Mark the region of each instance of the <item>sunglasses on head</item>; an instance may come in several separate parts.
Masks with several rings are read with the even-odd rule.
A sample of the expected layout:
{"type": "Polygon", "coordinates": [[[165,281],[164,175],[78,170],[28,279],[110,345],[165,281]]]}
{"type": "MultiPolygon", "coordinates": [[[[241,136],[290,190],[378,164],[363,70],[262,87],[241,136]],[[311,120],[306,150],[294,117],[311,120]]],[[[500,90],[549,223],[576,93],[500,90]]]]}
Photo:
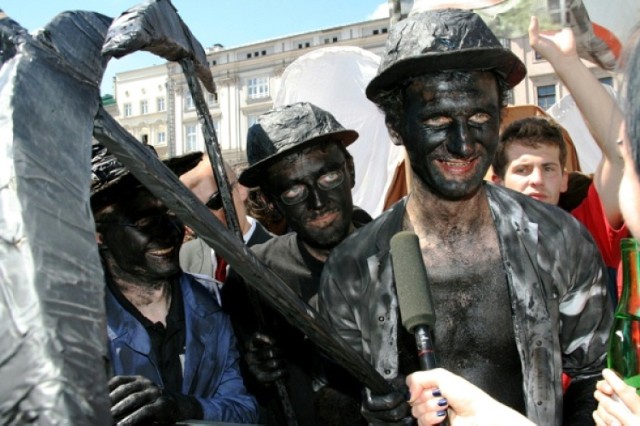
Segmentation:
{"type": "MultiPolygon", "coordinates": [[[[222,197],[220,191],[215,191],[209,198],[205,204],[206,207],[212,210],[220,210],[223,206],[222,197]]],[[[238,181],[236,180],[229,183],[230,190],[232,190],[238,181]]]]}

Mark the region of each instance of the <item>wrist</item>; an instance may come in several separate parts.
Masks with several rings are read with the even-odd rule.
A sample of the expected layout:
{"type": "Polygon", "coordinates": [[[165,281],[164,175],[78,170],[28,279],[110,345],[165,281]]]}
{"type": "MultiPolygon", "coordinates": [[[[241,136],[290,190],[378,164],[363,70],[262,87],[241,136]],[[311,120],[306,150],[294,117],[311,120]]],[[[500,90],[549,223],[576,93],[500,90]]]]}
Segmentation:
{"type": "Polygon", "coordinates": [[[173,393],[168,393],[164,395],[173,402],[176,409],[176,421],[186,420],[190,419],[195,420],[202,420],[204,415],[202,406],[198,399],[192,396],[173,393]]]}

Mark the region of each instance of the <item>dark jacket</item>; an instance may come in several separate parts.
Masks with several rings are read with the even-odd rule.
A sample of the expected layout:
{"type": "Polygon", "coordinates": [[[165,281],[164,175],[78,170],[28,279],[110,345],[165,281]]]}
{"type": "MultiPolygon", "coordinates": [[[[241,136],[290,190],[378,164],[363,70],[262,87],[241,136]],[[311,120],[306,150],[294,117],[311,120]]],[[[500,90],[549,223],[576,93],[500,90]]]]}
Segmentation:
{"type": "MultiPolygon", "coordinates": [[[[569,392],[564,402],[572,410],[589,410],[593,410],[593,387],[604,366],[607,340],[613,317],[606,289],[606,272],[597,248],[588,232],[573,218],[554,206],[549,206],[509,190],[488,184],[486,188],[490,207],[496,227],[511,298],[513,329],[521,361],[528,418],[539,425],[561,425],[563,418],[563,394],[561,386],[561,373],[565,372],[574,379],[577,390],[581,381],[584,385],[582,392],[569,392]]],[[[351,236],[333,251],[324,269],[319,291],[319,312],[355,350],[363,355],[386,379],[397,376],[399,365],[397,347],[398,308],[392,266],[389,254],[389,241],[394,234],[401,231],[405,208],[406,198],[374,221],[351,236]]]]}

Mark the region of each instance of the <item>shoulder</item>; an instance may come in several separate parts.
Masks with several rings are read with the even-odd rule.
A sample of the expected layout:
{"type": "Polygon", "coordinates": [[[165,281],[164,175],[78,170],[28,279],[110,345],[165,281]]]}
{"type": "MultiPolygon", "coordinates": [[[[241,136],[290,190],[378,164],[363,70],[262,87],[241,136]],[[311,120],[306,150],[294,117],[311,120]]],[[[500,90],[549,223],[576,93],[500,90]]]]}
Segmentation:
{"type": "Polygon", "coordinates": [[[358,229],[335,248],[331,252],[325,269],[352,268],[353,263],[364,262],[370,257],[389,251],[389,241],[394,234],[401,230],[402,224],[402,220],[404,216],[406,199],[402,199],[387,210],[378,217],[362,227],[358,229]]]}
{"type": "Polygon", "coordinates": [[[575,218],[560,207],[541,202],[523,194],[488,182],[487,187],[490,202],[497,211],[496,213],[507,213],[507,217],[515,221],[523,217],[545,228],[557,229],[561,229],[567,226],[573,228],[581,226],[575,218]]]}
{"type": "Polygon", "coordinates": [[[257,244],[251,247],[251,249],[257,256],[263,260],[273,255],[289,252],[295,248],[297,251],[297,244],[296,239],[297,235],[294,231],[287,234],[279,236],[274,236],[267,241],[261,244],[257,244]]]}
{"type": "Polygon", "coordinates": [[[204,247],[208,247],[204,241],[199,238],[196,238],[183,244],[182,245],[180,249],[180,253],[185,253],[187,254],[192,253],[203,250],[204,247]]]}
{"type": "Polygon", "coordinates": [[[218,285],[215,280],[208,276],[199,274],[194,274],[183,272],[180,278],[180,283],[183,294],[185,298],[185,303],[205,303],[209,302],[212,303],[218,307],[220,306],[220,297],[218,285]]]}
{"type": "Polygon", "coordinates": [[[536,235],[536,244],[552,253],[564,253],[563,256],[576,256],[598,251],[588,230],[574,217],[560,207],[541,202],[522,194],[496,185],[488,184],[487,190],[497,229],[503,238],[513,238],[523,230],[526,236],[531,231],[531,227],[535,225],[536,235]]]}
{"type": "Polygon", "coordinates": [[[247,246],[253,246],[264,243],[275,237],[269,232],[261,223],[254,219],[255,221],[255,228],[251,236],[247,242],[247,246]]]}

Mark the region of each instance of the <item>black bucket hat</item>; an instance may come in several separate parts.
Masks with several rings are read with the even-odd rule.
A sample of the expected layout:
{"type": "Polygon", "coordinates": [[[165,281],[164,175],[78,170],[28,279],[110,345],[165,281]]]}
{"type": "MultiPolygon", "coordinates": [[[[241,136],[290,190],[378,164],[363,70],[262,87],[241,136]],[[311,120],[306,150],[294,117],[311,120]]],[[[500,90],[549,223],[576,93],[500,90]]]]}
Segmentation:
{"type": "Polygon", "coordinates": [[[249,166],[239,177],[239,182],[243,185],[249,187],[257,187],[264,178],[265,169],[283,157],[315,144],[336,140],[342,143],[346,147],[358,138],[358,132],[346,129],[328,112],[308,102],[300,102],[272,110],[260,116],[257,123],[250,127],[247,136],[247,153],[249,166]]]}
{"type": "Polygon", "coordinates": [[[518,84],[526,75],[525,65],[514,53],[504,47],[482,19],[476,14],[470,11],[454,9],[443,9],[423,12],[410,16],[394,25],[391,29],[386,43],[385,52],[377,73],[366,88],[366,96],[374,102],[376,95],[383,91],[391,89],[406,79],[428,73],[457,70],[481,70],[492,71],[501,76],[511,88],[518,84]]]}
{"type": "MultiPolygon", "coordinates": [[[[122,193],[138,187],[142,184],[136,179],[122,163],[101,144],[95,143],[92,146],[92,158],[91,165],[92,169],[90,194],[91,200],[91,208],[95,211],[107,206],[122,193]]],[[[202,160],[203,152],[196,152],[171,158],[162,162],[178,176],[183,174],[192,169],[202,160]]],[[[155,153],[154,147],[148,147],[155,153]]]]}

